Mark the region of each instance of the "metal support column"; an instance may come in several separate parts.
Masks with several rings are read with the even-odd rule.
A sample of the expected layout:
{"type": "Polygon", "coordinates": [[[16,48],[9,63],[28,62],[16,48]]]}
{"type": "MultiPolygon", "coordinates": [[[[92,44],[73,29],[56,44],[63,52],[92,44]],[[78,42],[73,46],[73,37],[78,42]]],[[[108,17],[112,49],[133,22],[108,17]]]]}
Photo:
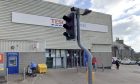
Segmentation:
{"type": "Polygon", "coordinates": [[[88,56],[88,84],[92,84],[92,56],[88,49],[87,49],[81,44],[80,37],[80,21],[79,23],[80,15],[80,11],[78,7],[76,10],[76,15],[75,22],[76,26],[75,26],[77,29],[77,42],[79,47],[85,51],[88,56]]]}

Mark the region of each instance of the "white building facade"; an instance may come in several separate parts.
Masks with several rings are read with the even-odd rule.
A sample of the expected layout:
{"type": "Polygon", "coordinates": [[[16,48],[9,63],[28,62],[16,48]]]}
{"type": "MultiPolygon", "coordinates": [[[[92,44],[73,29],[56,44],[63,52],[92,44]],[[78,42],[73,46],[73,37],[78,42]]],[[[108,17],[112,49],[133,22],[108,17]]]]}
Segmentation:
{"type": "MultiPolygon", "coordinates": [[[[23,68],[28,66],[27,65],[32,61],[33,61],[37,63],[47,63],[48,67],[55,68],[60,68],[75,67],[78,62],[79,67],[80,66],[84,66],[84,61],[83,50],[80,49],[77,44],[76,41],[67,41],[65,37],[63,36],[63,32],[65,32],[65,30],[62,26],[64,22],[62,19],[63,15],[70,13],[70,7],[39,0],[0,0],[0,51],[2,55],[3,60],[0,65],[0,67],[2,70],[0,73],[6,72],[5,71],[7,67],[9,70],[8,74],[19,73],[23,72],[23,68]],[[12,71],[14,70],[15,72],[12,71]]],[[[93,12],[88,15],[80,17],[81,39],[83,45],[91,51],[93,55],[97,57],[98,65],[102,64],[106,67],[110,68],[111,66],[112,53],[111,49],[112,41],[112,20],[111,15],[95,12],[93,12]]],[[[80,11],[83,12],[83,10],[80,11]]]]}

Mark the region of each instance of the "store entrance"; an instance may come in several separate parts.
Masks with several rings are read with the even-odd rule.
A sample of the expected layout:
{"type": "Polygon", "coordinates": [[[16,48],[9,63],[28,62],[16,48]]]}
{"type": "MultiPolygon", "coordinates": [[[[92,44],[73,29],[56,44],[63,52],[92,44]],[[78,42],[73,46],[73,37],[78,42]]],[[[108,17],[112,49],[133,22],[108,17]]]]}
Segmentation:
{"type": "Polygon", "coordinates": [[[80,66],[82,67],[84,65],[83,62],[83,51],[82,50],[74,49],[69,49],[71,50],[67,50],[67,61],[66,59],[67,63],[67,66],[68,68],[80,66]]]}
{"type": "Polygon", "coordinates": [[[83,59],[83,51],[79,49],[46,49],[46,63],[49,69],[50,68],[70,68],[80,66],[80,67],[84,66],[83,61],[84,57],[83,59]]]}

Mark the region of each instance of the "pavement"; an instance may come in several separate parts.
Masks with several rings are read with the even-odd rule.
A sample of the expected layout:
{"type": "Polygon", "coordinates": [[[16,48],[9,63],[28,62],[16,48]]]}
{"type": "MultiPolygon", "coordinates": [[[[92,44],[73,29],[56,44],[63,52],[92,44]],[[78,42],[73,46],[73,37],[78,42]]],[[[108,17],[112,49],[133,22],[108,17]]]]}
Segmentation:
{"type": "MultiPolygon", "coordinates": [[[[25,81],[24,79],[23,81],[23,76],[21,75],[9,75],[8,80],[8,82],[4,84],[88,84],[86,76],[86,72],[85,69],[79,69],[78,72],[76,68],[72,68],[74,69],[50,69],[49,68],[48,73],[44,74],[38,74],[37,77],[26,77],[25,81]]],[[[121,65],[119,70],[116,70],[114,65],[113,64],[112,69],[106,69],[103,71],[100,69],[99,69],[94,73],[94,77],[93,84],[139,84],[140,82],[140,66],[136,65],[121,65]]]]}
{"type": "Polygon", "coordinates": [[[136,65],[121,65],[119,70],[116,70],[114,65],[111,70],[106,70],[105,72],[101,73],[97,72],[99,73],[95,73],[95,82],[94,80],[95,83],[93,84],[139,84],[140,82],[140,66],[136,65]]]}

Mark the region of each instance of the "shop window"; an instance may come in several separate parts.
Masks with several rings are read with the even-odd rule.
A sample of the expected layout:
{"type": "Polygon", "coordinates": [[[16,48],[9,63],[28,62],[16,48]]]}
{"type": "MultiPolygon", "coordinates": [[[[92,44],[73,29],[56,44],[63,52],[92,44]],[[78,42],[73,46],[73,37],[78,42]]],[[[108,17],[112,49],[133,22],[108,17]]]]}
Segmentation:
{"type": "Polygon", "coordinates": [[[50,56],[49,50],[46,50],[45,56],[47,57],[51,57],[50,56]]]}
{"type": "Polygon", "coordinates": [[[55,57],[55,50],[51,50],[51,57],[55,57]]]}
{"type": "Polygon", "coordinates": [[[66,50],[61,50],[61,57],[65,57],[66,56],[65,51],[66,50]]]}
{"type": "Polygon", "coordinates": [[[56,57],[60,57],[60,50],[56,50],[56,57]]]}

